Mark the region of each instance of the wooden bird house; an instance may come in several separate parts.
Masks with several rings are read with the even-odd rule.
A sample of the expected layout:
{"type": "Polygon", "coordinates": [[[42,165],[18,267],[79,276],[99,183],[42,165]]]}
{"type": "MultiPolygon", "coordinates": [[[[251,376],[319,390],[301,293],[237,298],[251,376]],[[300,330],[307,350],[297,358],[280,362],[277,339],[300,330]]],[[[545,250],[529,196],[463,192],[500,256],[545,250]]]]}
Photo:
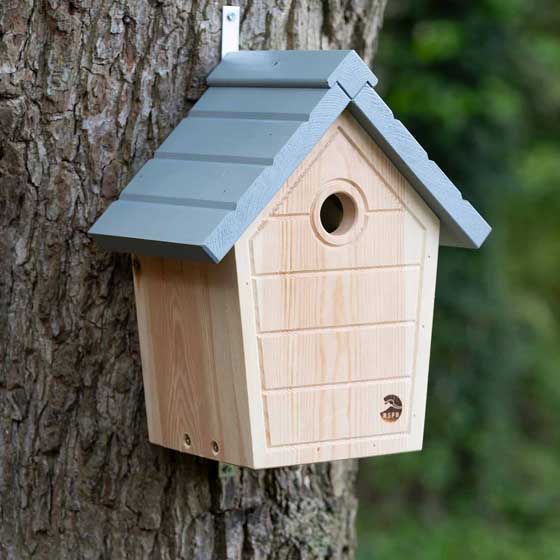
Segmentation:
{"type": "Polygon", "coordinates": [[[491,229],[397,119],[375,91],[376,77],[353,51],[288,52],[241,52],[228,54],[208,78],[208,90],[90,231],[104,249],[134,253],[134,281],[150,441],[166,447],[230,463],[260,468],[417,450],[422,445],[437,264],[439,244],[478,249],[491,229]]]}

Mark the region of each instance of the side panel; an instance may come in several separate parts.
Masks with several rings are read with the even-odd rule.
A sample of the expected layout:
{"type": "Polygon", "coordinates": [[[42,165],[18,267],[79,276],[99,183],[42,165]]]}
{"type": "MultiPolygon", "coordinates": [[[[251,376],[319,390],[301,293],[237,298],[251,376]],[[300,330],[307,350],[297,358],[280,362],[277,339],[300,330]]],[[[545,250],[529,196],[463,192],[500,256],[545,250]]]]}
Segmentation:
{"type": "Polygon", "coordinates": [[[249,377],[255,381],[249,394],[261,394],[251,411],[256,437],[255,462],[256,466],[275,466],[420,449],[422,442],[439,237],[439,221],[402,175],[348,113],[342,115],[235,247],[249,377]],[[317,207],[327,194],[341,187],[355,198],[359,227],[350,242],[335,244],[317,230],[317,207]],[[396,396],[401,407],[397,414],[385,398],[396,396]]]}
{"type": "Polygon", "coordinates": [[[149,257],[135,257],[134,280],[150,441],[166,447],[222,461],[248,465],[252,465],[252,451],[247,391],[234,254],[231,252],[220,264],[196,263],[149,257]]]}

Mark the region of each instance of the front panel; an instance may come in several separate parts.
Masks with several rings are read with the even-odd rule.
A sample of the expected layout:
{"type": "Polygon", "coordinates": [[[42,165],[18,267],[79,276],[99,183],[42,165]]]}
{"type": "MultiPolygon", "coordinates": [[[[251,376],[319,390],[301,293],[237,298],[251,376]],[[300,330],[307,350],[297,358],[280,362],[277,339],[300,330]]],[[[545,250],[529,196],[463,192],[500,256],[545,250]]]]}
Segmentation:
{"type": "Polygon", "coordinates": [[[398,171],[350,115],[342,115],[236,246],[242,315],[249,363],[256,379],[262,406],[262,417],[251,419],[262,426],[262,444],[255,457],[258,466],[271,466],[417,449],[421,447],[438,247],[439,221],[398,171]]]}

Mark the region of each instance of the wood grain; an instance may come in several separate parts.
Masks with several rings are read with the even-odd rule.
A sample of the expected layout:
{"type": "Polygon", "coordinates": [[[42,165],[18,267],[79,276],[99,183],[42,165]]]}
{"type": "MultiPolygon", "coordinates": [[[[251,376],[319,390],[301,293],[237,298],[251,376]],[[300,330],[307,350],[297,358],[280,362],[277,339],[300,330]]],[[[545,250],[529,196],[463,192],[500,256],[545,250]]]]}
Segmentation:
{"type": "Polygon", "coordinates": [[[435,162],[431,160],[424,149],[402,122],[395,118],[391,110],[373,88],[366,87],[361,90],[352,103],[352,112],[364,126],[373,139],[380,142],[397,166],[408,179],[413,187],[436,212],[441,223],[441,244],[476,249],[482,245],[491,231],[491,227],[469,202],[463,199],[461,193],[435,162]]]}
{"type": "Polygon", "coordinates": [[[286,275],[271,277],[259,277],[254,280],[256,304],[258,312],[259,332],[265,332],[380,323],[412,321],[416,318],[418,300],[417,296],[420,289],[420,274],[418,266],[403,268],[385,268],[365,270],[355,269],[347,269],[340,271],[318,271],[311,273],[286,275]]]}
{"type": "Polygon", "coordinates": [[[235,273],[235,260],[232,252],[219,266],[205,263],[192,263],[149,257],[138,257],[140,266],[134,270],[135,285],[148,422],[151,441],[160,445],[238,464],[251,464],[251,436],[248,412],[248,400],[235,273]],[[190,439],[190,446],[185,446],[185,434],[190,439]]]}
{"type": "Polygon", "coordinates": [[[408,417],[410,413],[410,380],[389,381],[345,384],[344,386],[326,387],[319,390],[306,388],[295,390],[280,390],[265,393],[271,446],[330,441],[386,434],[403,433],[408,431],[408,417]],[[398,422],[388,423],[381,418],[380,412],[387,408],[384,402],[384,396],[397,393],[403,402],[403,414],[398,422]]]}
{"type": "Polygon", "coordinates": [[[368,210],[394,210],[402,208],[402,200],[406,187],[406,182],[377,146],[371,146],[363,136],[362,128],[346,112],[331,128],[328,133],[293,175],[288,179],[282,193],[277,198],[277,203],[273,210],[273,215],[307,214],[317,193],[317,187],[337,178],[350,179],[361,188],[366,197],[368,210]]]}
{"type": "Polygon", "coordinates": [[[260,466],[275,466],[305,462],[390,453],[421,448],[422,440],[439,235],[439,221],[381,150],[347,112],[340,117],[235,247],[248,378],[254,386],[260,381],[264,419],[252,414],[253,430],[265,438],[255,449],[255,463],[260,466]],[[331,245],[328,236],[318,235],[316,203],[324,189],[332,190],[332,185],[345,185],[345,192],[359,199],[358,210],[363,213],[362,229],[345,244],[331,245]],[[387,394],[397,394],[403,402],[403,415],[394,424],[383,421],[380,416],[387,394]]]}
{"type": "Polygon", "coordinates": [[[398,325],[381,325],[339,328],[324,332],[303,332],[296,335],[285,333],[259,337],[262,360],[263,385],[265,389],[273,389],[371,380],[379,378],[408,377],[412,374],[415,344],[415,323],[398,325]]]}
{"type": "Polygon", "coordinates": [[[285,216],[272,218],[253,238],[251,246],[256,274],[264,274],[288,272],[347,269],[376,266],[392,266],[402,264],[420,264],[423,250],[423,229],[416,219],[403,209],[380,212],[367,213],[364,228],[354,243],[350,246],[338,251],[333,250],[316,236],[310,226],[310,215],[285,216]],[[405,230],[409,237],[406,244],[402,243],[405,230]]]}

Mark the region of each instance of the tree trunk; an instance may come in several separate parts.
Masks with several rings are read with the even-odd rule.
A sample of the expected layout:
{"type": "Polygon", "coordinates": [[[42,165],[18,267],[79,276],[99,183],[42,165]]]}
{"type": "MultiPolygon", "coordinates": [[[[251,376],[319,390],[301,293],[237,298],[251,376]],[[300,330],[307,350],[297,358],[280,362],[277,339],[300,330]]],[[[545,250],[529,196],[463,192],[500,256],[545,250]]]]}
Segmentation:
{"type": "MultiPolygon", "coordinates": [[[[205,0],[3,0],[0,9],[0,355],[0,559],[44,558],[129,559],[346,558],[353,556],[356,462],[349,461],[264,471],[240,469],[166,450],[148,443],[129,257],[98,251],[86,231],[179,121],[203,90],[206,75],[218,61],[221,23],[221,3],[205,0]]],[[[371,61],[386,0],[248,0],[242,4],[241,47],[247,49],[354,48],[371,61]]]]}

